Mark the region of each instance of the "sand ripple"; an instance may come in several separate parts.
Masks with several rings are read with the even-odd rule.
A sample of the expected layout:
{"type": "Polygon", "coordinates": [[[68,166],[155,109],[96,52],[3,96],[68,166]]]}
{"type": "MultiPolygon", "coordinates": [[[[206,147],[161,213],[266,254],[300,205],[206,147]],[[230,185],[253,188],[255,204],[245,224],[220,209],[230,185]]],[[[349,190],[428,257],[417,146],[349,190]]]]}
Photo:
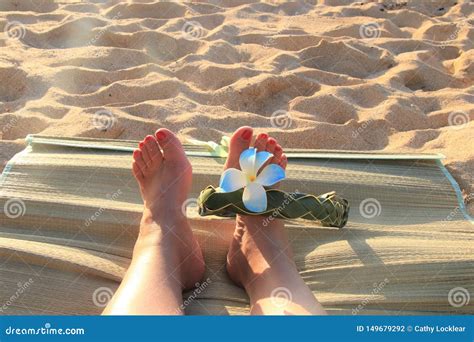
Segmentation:
{"type": "Polygon", "coordinates": [[[370,1],[322,0],[315,3],[254,3],[230,0],[192,3],[148,1],[34,1],[6,0],[0,2],[0,78],[0,134],[1,158],[6,159],[19,149],[21,141],[28,133],[113,138],[138,139],[163,125],[182,135],[202,139],[216,139],[243,124],[251,125],[275,135],[288,146],[310,148],[441,152],[448,156],[446,162],[467,194],[473,191],[474,152],[472,148],[474,108],[473,23],[474,4],[470,1],[370,1]],[[99,131],[93,124],[94,114],[106,110],[114,116],[114,126],[99,131]],[[282,113],[287,117],[280,125],[274,118],[282,113]]]}

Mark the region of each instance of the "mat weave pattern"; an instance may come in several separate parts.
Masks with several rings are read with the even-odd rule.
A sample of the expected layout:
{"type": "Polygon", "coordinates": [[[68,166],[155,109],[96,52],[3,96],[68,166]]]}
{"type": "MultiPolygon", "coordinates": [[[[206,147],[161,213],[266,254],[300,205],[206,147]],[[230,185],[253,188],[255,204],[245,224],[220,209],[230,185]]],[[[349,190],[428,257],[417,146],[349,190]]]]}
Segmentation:
{"type": "MultiPolygon", "coordinates": [[[[455,191],[434,156],[355,154],[318,151],[288,150],[289,162],[287,177],[281,190],[320,194],[335,191],[351,203],[350,220],[344,229],[324,227],[315,221],[293,220],[286,223],[299,271],[318,299],[333,314],[474,314],[474,298],[464,305],[453,305],[452,290],[461,287],[474,296],[474,247],[473,224],[464,217],[455,191]]],[[[6,168],[0,183],[0,245],[0,314],[99,314],[109,296],[116,290],[129,263],[138,228],[142,204],[137,185],[131,174],[131,151],[137,143],[131,141],[57,138],[33,136],[26,150],[15,157],[6,168]]],[[[186,308],[187,314],[245,314],[249,312],[248,299],[244,291],[229,280],[225,270],[225,257],[233,229],[232,218],[199,217],[195,206],[189,205],[188,215],[206,257],[208,285],[186,308]]],[[[207,185],[218,185],[223,159],[208,156],[200,147],[186,145],[194,175],[190,204],[207,185]]]]}

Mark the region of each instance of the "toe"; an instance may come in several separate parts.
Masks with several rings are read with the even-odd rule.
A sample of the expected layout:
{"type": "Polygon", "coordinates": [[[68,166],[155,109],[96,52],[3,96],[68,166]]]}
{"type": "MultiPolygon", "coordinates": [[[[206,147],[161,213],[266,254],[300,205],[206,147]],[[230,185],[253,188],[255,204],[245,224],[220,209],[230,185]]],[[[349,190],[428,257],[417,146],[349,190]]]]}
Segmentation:
{"type": "Polygon", "coordinates": [[[287,165],[287,157],[284,153],[281,157],[279,164],[283,169],[286,169],[287,165]]]}
{"type": "Polygon", "coordinates": [[[145,141],[141,141],[139,144],[139,149],[141,152],[141,156],[145,164],[145,166],[149,166],[150,164],[151,158],[148,152],[148,150],[145,145],[145,141]]]}
{"type": "Polygon", "coordinates": [[[149,135],[145,138],[144,143],[144,148],[146,149],[148,156],[149,156],[152,163],[156,163],[161,161],[162,157],[162,155],[155,137],[151,135],[149,135]]]}
{"type": "Polygon", "coordinates": [[[253,129],[247,126],[243,126],[236,130],[232,136],[230,140],[229,149],[229,154],[224,168],[239,168],[239,159],[241,154],[244,150],[249,148],[251,140],[253,133],[253,129]]]}
{"type": "Polygon", "coordinates": [[[134,150],[133,155],[134,162],[142,172],[146,169],[146,164],[143,158],[143,154],[141,150],[137,149],[138,150],[134,150]]]}
{"type": "Polygon", "coordinates": [[[181,160],[186,157],[184,149],[181,143],[175,134],[171,131],[165,128],[160,128],[162,129],[157,130],[155,134],[157,140],[159,145],[163,151],[163,158],[168,161],[175,160],[181,160]]]}
{"type": "Polygon", "coordinates": [[[269,138],[267,142],[266,149],[269,152],[273,154],[274,154],[277,143],[275,139],[273,138],[269,138]]]}
{"type": "Polygon", "coordinates": [[[268,134],[264,133],[262,133],[258,135],[254,144],[254,147],[257,148],[257,151],[263,151],[265,150],[268,138],[268,134]]]}
{"type": "Polygon", "coordinates": [[[132,171],[134,176],[138,181],[142,182],[144,179],[145,178],[137,162],[134,162],[132,165],[132,171]]]}
{"type": "Polygon", "coordinates": [[[281,157],[283,153],[282,147],[278,144],[277,144],[274,149],[273,156],[274,154],[274,156],[271,161],[271,163],[277,164],[281,161],[281,157]]]}

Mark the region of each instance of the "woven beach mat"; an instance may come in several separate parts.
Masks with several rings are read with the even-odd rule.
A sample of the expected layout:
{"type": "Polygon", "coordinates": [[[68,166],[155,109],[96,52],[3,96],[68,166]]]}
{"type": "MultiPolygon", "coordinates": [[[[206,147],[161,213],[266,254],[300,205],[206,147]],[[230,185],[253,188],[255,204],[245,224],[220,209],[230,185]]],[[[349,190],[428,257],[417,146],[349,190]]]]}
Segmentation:
{"type": "MultiPolygon", "coordinates": [[[[439,155],[415,154],[410,155],[332,151],[288,150],[289,161],[287,178],[282,185],[283,190],[319,194],[334,191],[349,201],[351,209],[347,226],[343,229],[323,227],[316,221],[295,220],[286,222],[297,266],[302,277],[330,314],[473,314],[474,273],[473,224],[464,207],[458,186],[442,164],[439,155]]],[[[12,159],[5,168],[0,183],[0,315],[30,314],[67,314],[80,315],[99,314],[118,286],[129,264],[141,217],[142,203],[138,188],[130,169],[135,141],[29,136],[27,148],[12,159]]],[[[224,160],[213,156],[202,147],[187,144],[185,148],[193,166],[193,189],[185,209],[205,255],[207,270],[199,289],[184,294],[186,313],[205,315],[249,314],[249,302],[245,291],[232,283],[225,272],[226,254],[234,226],[231,218],[199,217],[195,203],[200,191],[208,185],[217,185],[224,160]]]]}

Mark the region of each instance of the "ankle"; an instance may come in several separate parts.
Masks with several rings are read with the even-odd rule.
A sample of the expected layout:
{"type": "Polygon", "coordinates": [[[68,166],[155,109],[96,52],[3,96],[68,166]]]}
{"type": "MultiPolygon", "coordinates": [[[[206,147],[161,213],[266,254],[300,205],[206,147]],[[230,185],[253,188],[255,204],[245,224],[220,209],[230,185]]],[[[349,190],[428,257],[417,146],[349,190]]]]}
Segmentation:
{"type": "Polygon", "coordinates": [[[251,258],[247,259],[250,267],[249,272],[244,278],[242,282],[243,286],[249,291],[254,285],[259,287],[263,284],[273,284],[283,283],[288,274],[297,274],[298,272],[295,262],[284,253],[278,253],[272,260],[268,260],[262,255],[252,255],[251,258]]]}
{"type": "MultiPolygon", "coordinates": [[[[240,283],[248,292],[253,290],[253,286],[260,287],[266,284],[266,288],[270,284],[284,283],[287,274],[297,275],[298,271],[295,261],[282,249],[275,246],[279,243],[264,241],[268,243],[266,244],[256,241],[250,241],[246,241],[241,244],[238,253],[242,256],[235,259],[231,266],[238,272],[240,283]]],[[[265,236],[263,239],[267,239],[265,236]]]]}
{"type": "Polygon", "coordinates": [[[267,217],[262,215],[255,216],[251,215],[236,215],[236,223],[237,227],[247,228],[245,229],[250,233],[254,233],[266,228],[263,224],[267,217]]]}
{"type": "Polygon", "coordinates": [[[173,228],[181,226],[185,224],[187,225],[187,219],[180,210],[167,210],[165,211],[161,209],[159,210],[152,208],[145,207],[143,213],[140,225],[141,225],[140,233],[144,233],[146,235],[147,232],[152,232],[158,230],[164,231],[168,231],[173,228]]]}
{"type": "Polygon", "coordinates": [[[142,218],[141,223],[150,223],[155,222],[161,225],[172,225],[176,222],[181,222],[187,219],[180,206],[173,206],[169,208],[164,208],[162,205],[156,204],[149,205],[145,203],[142,218]]]}
{"type": "Polygon", "coordinates": [[[180,234],[182,227],[186,227],[188,223],[186,218],[171,215],[167,215],[163,217],[154,215],[152,211],[145,208],[141,221],[139,234],[136,242],[134,251],[136,250],[140,251],[149,247],[155,248],[159,246],[174,245],[173,240],[178,239],[176,234],[180,234]],[[172,229],[175,233],[170,233],[172,229]]]}

